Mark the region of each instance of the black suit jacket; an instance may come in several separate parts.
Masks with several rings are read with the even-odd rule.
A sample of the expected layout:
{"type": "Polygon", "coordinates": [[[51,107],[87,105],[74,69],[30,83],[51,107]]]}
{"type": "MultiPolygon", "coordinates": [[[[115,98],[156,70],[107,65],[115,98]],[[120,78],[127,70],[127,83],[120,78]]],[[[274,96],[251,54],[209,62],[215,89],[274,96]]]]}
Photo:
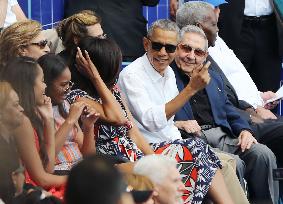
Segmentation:
{"type": "MultiPolygon", "coordinates": [[[[234,49],[239,41],[242,24],[244,15],[245,4],[245,0],[225,0],[229,3],[225,4],[222,4],[220,7],[221,10],[218,23],[219,29],[219,34],[225,41],[228,46],[232,49],[234,49]]],[[[277,18],[277,26],[279,42],[279,52],[280,56],[283,56],[283,28],[282,23],[281,23],[279,18],[277,18]]]]}
{"type": "Polygon", "coordinates": [[[88,9],[96,12],[102,19],[102,26],[104,31],[107,35],[107,37],[114,39],[117,43],[121,49],[124,56],[135,58],[142,56],[144,54],[144,50],[142,42],[142,38],[147,34],[146,26],[147,22],[143,15],[143,6],[154,6],[158,4],[160,0],[67,0],[65,4],[65,16],[67,17],[82,10],[88,9]]]}

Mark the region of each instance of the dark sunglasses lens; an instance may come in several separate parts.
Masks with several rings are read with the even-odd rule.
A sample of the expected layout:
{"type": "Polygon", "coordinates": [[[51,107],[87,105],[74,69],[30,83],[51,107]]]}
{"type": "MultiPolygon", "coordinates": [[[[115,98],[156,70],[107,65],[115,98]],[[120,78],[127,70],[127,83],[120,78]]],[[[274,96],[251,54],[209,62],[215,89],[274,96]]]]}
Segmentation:
{"type": "Polygon", "coordinates": [[[191,47],[188,45],[184,45],[180,44],[182,45],[180,46],[182,50],[183,50],[188,53],[192,51],[192,47],[191,47]]]}
{"type": "Polygon", "coordinates": [[[44,41],[41,41],[38,43],[39,47],[43,49],[44,47],[45,49],[45,47],[48,43],[48,41],[46,40],[42,40],[44,41]]]}
{"type": "Polygon", "coordinates": [[[152,49],[156,51],[160,51],[162,49],[163,45],[163,44],[155,42],[151,42],[152,46],[152,49]]]}
{"type": "Polygon", "coordinates": [[[203,50],[197,49],[194,51],[197,56],[202,57],[206,54],[205,53],[203,50]]]}
{"type": "Polygon", "coordinates": [[[165,47],[167,53],[174,53],[176,49],[176,46],[174,45],[166,44],[165,47]]]}

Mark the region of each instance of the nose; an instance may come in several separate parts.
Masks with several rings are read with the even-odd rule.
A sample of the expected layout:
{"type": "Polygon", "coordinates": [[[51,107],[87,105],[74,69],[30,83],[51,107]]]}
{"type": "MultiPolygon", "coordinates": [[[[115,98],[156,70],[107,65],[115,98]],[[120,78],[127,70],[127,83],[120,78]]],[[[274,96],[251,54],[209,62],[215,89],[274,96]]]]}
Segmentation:
{"type": "Polygon", "coordinates": [[[44,52],[49,53],[50,52],[50,48],[47,44],[44,49],[44,52]]]}
{"type": "Polygon", "coordinates": [[[166,55],[167,53],[165,47],[163,46],[159,52],[161,55],[166,55]]]}
{"type": "Polygon", "coordinates": [[[191,50],[189,53],[188,51],[187,58],[192,59],[196,60],[194,59],[196,59],[195,55],[194,50],[191,50]]]}
{"type": "Polygon", "coordinates": [[[184,186],[183,182],[180,181],[180,183],[178,187],[178,191],[183,192],[186,190],[185,185],[184,186]]]}
{"type": "Polygon", "coordinates": [[[24,110],[22,106],[20,105],[19,104],[19,108],[18,108],[20,112],[24,112],[24,110]]]}

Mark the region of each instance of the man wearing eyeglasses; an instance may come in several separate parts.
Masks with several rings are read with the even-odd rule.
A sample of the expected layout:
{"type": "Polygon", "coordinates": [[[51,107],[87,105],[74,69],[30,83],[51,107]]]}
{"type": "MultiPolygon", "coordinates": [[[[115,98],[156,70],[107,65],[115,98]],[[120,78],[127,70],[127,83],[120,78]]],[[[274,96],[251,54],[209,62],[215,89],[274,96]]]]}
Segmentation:
{"type": "MultiPolygon", "coordinates": [[[[272,169],[277,168],[275,156],[269,148],[264,145],[258,143],[253,134],[252,130],[247,121],[243,119],[230,102],[226,96],[222,79],[218,74],[210,68],[209,72],[211,79],[208,85],[202,90],[198,92],[183,106],[181,110],[176,113],[175,118],[177,127],[185,132],[192,133],[197,137],[203,138],[208,144],[225,152],[237,155],[244,161],[246,167],[245,172],[245,177],[248,183],[249,196],[252,203],[276,203],[278,199],[278,183],[273,181],[272,174],[272,169]]],[[[208,42],[207,38],[212,38],[213,36],[206,37],[205,33],[199,27],[190,25],[182,28],[180,36],[180,41],[177,47],[177,52],[174,63],[170,65],[175,73],[177,85],[180,92],[184,87],[190,82],[195,73],[205,62],[208,55],[208,42]]],[[[217,30],[217,26],[213,26],[213,22],[217,21],[213,8],[206,12],[207,16],[206,20],[207,28],[209,25],[213,28],[217,30]]]]}

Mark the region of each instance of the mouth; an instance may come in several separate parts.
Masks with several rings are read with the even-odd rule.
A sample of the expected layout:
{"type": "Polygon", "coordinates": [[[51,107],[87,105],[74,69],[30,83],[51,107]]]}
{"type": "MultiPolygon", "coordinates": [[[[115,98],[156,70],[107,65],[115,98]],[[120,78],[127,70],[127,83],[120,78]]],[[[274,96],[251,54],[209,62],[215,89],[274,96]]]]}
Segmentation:
{"type": "Polygon", "coordinates": [[[162,63],[167,63],[168,62],[168,58],[164,59],[156,58],[153,59],[158,62],[164,64],[162,63]]]}

